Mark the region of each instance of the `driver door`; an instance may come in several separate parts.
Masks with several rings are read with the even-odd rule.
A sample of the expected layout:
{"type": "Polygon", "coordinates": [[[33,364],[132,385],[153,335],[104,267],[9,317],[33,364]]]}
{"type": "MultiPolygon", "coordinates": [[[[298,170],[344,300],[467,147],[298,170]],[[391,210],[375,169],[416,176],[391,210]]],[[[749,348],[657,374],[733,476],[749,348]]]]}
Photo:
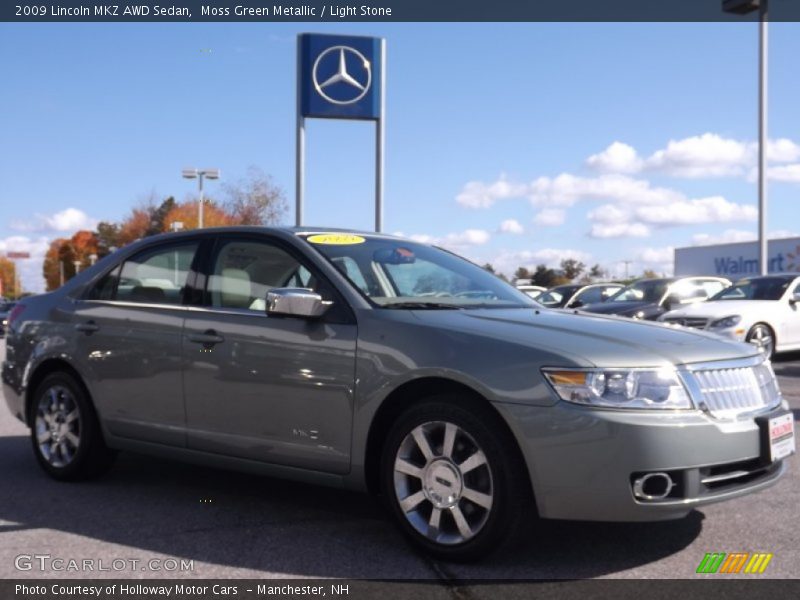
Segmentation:
{"type": "Polygon", "coordinates": [[[266,238],[236,238],[217,239],[207,269],[203,306],[189,311],[184,325],[183,350],[186,367],[184,379],[188,448],[271,463],[334,473],[349,471],[357,328],[350,311],[335,291],[315,273],[314,267],[292,251],[266,238]],[[329,312],[318,319],[266,315],[265,297],[270,288],[306,286],[335,301],[329,312]]]}

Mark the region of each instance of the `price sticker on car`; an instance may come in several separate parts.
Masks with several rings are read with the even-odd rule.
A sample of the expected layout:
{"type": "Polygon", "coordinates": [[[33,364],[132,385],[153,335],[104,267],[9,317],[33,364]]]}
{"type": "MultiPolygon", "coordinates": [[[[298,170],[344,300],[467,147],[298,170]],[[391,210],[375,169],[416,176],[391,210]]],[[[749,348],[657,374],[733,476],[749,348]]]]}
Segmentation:
{"type": "Polygon", "coordinates": [[[770,452],[771,460],[774,461],[782,459],[794,453],[795,449],[794,426],[793,414],[790,412],[769,419],[768,425],[770,452]]]}
{"type": "Polygon", "coordinates": [[[360,244],[365,242],[365,238],[357,235],[349,234],[329,233],[327,234],[320,234],[312,235],[307,238],[307,241],[314,244],[331,245],[351,245],[360,244]]]}

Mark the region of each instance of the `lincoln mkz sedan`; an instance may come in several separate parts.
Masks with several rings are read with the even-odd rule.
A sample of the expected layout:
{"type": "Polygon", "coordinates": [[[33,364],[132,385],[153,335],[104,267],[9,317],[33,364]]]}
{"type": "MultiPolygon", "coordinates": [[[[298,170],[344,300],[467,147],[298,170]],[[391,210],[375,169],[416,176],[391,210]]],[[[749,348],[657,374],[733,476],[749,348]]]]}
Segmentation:
{"type": "Polygon", "coordinates": [[[33,452],[44,470],[58,480],[76,480],[98,475],[110,466],[119,449],[378,493],[407,537],[433,555],[447,559],[475,559],[514,537],[534,513],[543,518],[624,521],[679,519],[696,507],[764,489],[778,481],[794,448],[793,420],[768,360],[758,348],[703,332],[613,317],[548,310],[487,271],[444,250],[385,235],[324,230],[249,228],[239,227],[166,234],[141,240],[99,261],[54,292],[22,300],[10,315],[7,354],[2,370],[5,397],[11,412],[30,427],[33,452]]]}

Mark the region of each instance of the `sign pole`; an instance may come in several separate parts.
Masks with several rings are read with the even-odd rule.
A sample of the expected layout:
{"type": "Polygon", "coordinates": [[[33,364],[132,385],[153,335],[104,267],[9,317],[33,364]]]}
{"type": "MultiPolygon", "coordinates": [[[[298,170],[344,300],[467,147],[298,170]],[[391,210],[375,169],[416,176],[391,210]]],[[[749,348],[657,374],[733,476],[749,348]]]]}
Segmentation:
{"type": "Polygon", "coordinates": [[[758,170],[759,214],[759,243],[760,275],[767,275],[769,270],[767,227],[767,94],[767,47],[768,23],[767,0],[761,0],[759,4],[760,19],[759,28],[759,166],[758,170]]]}
{"type": "Polygon", "coordinates": [[[297,42],[297,63],[298,67],[297,84],[296,111],[297,120],[296,125],[296,208],[295,225],[298,227],[302,226],[303,222],[304,181],[305,161],[305,118],[302,111],[302,43],[302,37],[298,36],[297,42]]]}
{"type": "Polygon", "coordinates": [[[295,224],[298,228],[303,225],[304,184],[305,158],[305,120],[298,112],[296,136],[296,213],[295,224]]]}
{"type": "Polygon", "coordinates": [[[384,169],[385,143],[385,92],[386,70],[386,46],[385,39],[381,39],[380,44],[380,59],[381,63],[380,70],[381,75],[380,80],[380,115],[376,122],[376,132],[375,193],[375,231],[378,233],[382,232],[383,224],[384,169]]]}

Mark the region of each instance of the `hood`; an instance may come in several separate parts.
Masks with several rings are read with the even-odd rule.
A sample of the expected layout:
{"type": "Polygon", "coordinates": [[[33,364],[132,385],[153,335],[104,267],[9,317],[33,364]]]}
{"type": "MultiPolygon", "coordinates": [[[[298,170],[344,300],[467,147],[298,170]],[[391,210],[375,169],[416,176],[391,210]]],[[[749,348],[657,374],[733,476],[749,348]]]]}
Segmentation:
{"type": "Polygon", "coordinates": [[[562,356],[567,360],[583,366],[618,367],[651,367],[662,366],[666,363],[676,365],[742,358],[759,354],[754,346],[731,341],[702,331],[678,329],[660,323],[646,322],[613,316],[601,316],[588,313],[545,309],[477,309],[469,310],[414,311],[415,317],[427,325],[451,331],[456,334],[486,337],[562,356]]]}
{"type": "Polygon", "coordinates": [[[627,301],[625,302],[604,302],[591,304],[581,308],[582,311],[600,314],[612,314],[630,316],[641,310],[651,308],[655,306],[653,303],[644,301],[627,301]]]}

